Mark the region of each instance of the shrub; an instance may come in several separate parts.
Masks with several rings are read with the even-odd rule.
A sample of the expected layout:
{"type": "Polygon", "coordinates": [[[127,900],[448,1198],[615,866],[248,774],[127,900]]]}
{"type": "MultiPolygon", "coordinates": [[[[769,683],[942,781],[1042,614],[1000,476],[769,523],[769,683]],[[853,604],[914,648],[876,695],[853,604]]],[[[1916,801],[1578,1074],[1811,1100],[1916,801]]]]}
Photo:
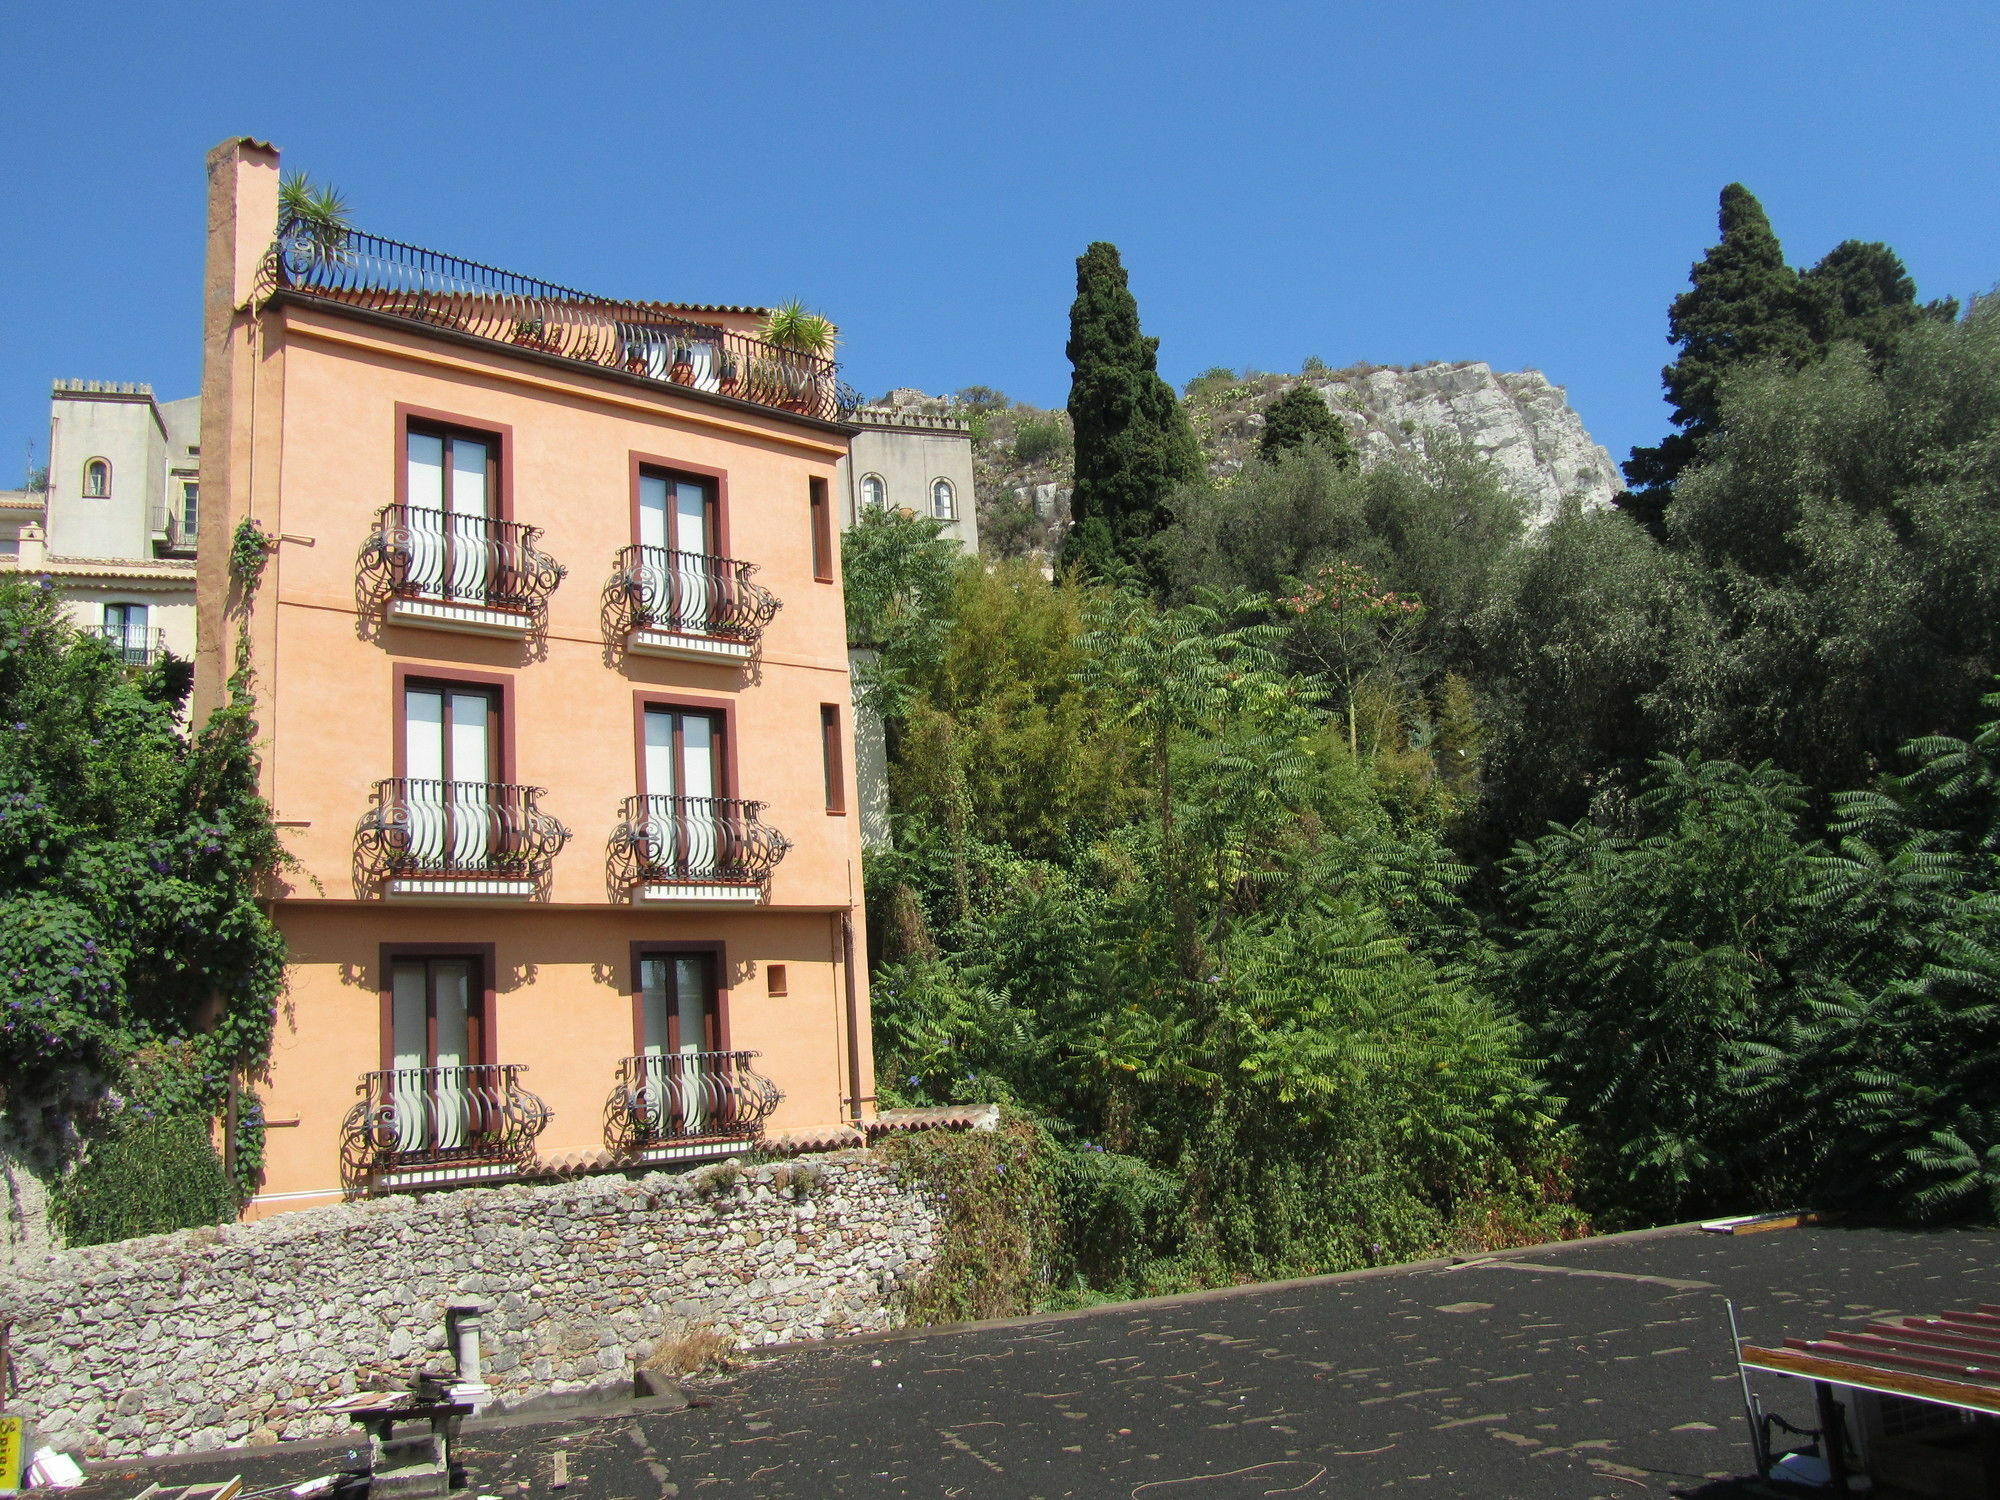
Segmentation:
{"type": "Polygon", "coordinates": [[[1014,443],[1014,455],[1017,461],[1024,464],[1035,464],[1059,456],[1068,448],[1068,436],[1061,423],[1052,418],[1032,418],[1022,423],[1016,435],[1014,443]]]}
{"type": "Polygon", "coordinates": [[[68,1245],[83,1246],[232,1221],[238,1206],[204,1120],[184,1116],[144,1117],[134,1110],[93,1146],[59,1190],[55,1214],[68,1245]]]}

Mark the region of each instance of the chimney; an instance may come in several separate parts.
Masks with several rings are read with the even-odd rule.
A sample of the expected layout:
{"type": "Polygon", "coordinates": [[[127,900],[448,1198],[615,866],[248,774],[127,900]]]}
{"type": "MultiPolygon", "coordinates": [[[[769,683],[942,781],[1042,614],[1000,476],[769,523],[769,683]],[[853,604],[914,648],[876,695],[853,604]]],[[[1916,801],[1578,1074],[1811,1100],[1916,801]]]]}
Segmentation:
{"type": "Polygon", "coordinates": [[[241,136],[224,141],[207,153],[207,235],[203,295],[203,371],[201,397],[202,500],[197,541],[197,639],[191,723],[198,727],[223,700],[231,667],[228,610],[230,540],[239,521],[251,512],[252,385],[257,378],[256,317],[252,306],[276,232],[280,178],[278,149],[268,143],[241,136]]]}

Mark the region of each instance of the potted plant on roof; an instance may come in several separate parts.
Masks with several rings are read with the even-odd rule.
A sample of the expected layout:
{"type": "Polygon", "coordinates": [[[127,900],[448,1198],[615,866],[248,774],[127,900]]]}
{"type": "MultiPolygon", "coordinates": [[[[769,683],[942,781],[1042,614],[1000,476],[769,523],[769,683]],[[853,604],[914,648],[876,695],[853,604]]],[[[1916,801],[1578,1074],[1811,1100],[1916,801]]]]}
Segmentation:
{"type": "Polygon", "coordinates": [[[544,320],[539,318],[523,318],[515,320],[512,330],[512,340],[515,344],[547,353],[558,354],[562,352],[559,339],[552,334],[544,320]]]}
{"type": "Polygon", "coordinates": [[[353,229],[347,218],[348,206],[341,194],[331,186],[314,183],[304,172],[293,172],[281,178],[277,232],[286,269],[294,274],[309,274],[313,269],[347,260],[346,243],[353,229]]]}
{"type": "Polygon", "coordinates": [[[740,384],[738,365],[732,352],[724,348],[719,354],[717,370],[720,393],[727,395],[736,395],[740,384]]]}
{"type": "Polygon", "coordinates": [[[689,384],[693,383],[693,370],[691,344],[684,338],[676,338],[672,344],[668,379],[674,383],[689,384]]]}
{"type": "Polygon", "coordinates": [[[838,343],[837,330],[828,318],[806,309],[800,301],[792,300],[768,311],[758,337],[782,353],[772,362],[778,388],[778,404],[790,410],[808,414],[819,407],[818,378],[829,371],[814,368],[816,362],[829,361],[838,343]]]}

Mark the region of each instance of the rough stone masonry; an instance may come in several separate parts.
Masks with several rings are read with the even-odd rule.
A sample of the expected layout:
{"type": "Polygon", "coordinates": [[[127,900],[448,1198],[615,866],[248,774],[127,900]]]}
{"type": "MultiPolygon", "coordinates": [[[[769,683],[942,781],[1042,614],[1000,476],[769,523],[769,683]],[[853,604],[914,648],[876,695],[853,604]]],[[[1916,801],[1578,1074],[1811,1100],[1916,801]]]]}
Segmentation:
{"type": "Polygon", "coordinates": [[[721,1164],[683,1175],[612,1176],[385,1198],[21,1259],[0,1296],[0,1318],[12,1319],[18,1400],[45,1443],[87,1458],[160,1454],[347,1432],[348,1420],[315,1409],[340,1394],[402,1386],[422,1368],[449,1370],[442,1323],[447,1300],[484,1298],[485,1377],[503,1401],[624,1380],[665,1342],[704,1324],[740,1347],[892,1327],[896,1292],[930,1265],[939,1225],[932,1205],[871,1152],[856,1150],[755,1167],[721,1164]]]}

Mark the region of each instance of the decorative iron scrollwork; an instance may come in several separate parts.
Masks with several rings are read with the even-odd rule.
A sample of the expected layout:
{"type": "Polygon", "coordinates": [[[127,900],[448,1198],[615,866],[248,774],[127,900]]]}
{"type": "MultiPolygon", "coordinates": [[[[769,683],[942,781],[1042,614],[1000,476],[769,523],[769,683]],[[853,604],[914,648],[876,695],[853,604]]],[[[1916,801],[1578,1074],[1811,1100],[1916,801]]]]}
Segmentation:
{"type": "Polygon", "coordinates": [[[612,1150],[629,1154],[682,1142],[759,1138],[769,1116],[784,1097],[780,1089],[749,1066],[757,1051],[675,1053],[629,1057],[620,1062],[617,1082],[605,1105],[605,1141],[612,1150]]]}
{"type": "Polygon", "coordinates": [[[611,835],[616,883],[628,886],[641,884],[758,885],[767,879],[792,846],[785,836],[761,820],[764,803],[737,799],[648,795],[626,798],[621,806],[621,820],[611,835]]]}
{"type": "Polygon", "coordinates": [[[343,1176],[352,1189],[376,1187],[384,1174],[450,1166],[524,1166],[534,1158],[537,1140],[552,1116],[544,1100],[521,1085],[522,1064],[480,1065],[395,1068],[364,1073],[356,1090],[360,1096],[343,1123],[343,1176]]]}

